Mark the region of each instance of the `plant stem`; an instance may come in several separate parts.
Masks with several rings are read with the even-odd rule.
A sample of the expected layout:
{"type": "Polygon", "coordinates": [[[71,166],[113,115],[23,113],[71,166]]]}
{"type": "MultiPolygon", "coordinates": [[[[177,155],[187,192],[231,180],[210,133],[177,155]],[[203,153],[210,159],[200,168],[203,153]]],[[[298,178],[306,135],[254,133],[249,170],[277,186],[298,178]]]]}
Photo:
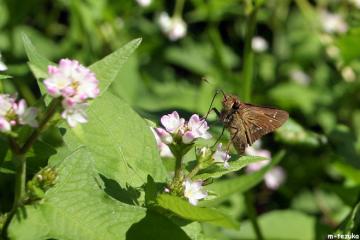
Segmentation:
{"type": "MultiPolygon", "coordinates": [[[[248,19],[247,24],[247,29],[245,40],[244,60],[243,75],[243,82],[244,80],[243,89],[243,96],[244,101],[251,101],[252,85],[253,77],[254,55],[251,44],[252,44],[252,39],[255,32],[256,22],[257,9],[257,5],[251,12],[248,19]]],[[[244,194],[245,195],[245,199],[247,211],[254,230],[258,240],[264,240],[259,226],[257,220],[256,209],[254,205],[252,192],[249,191],[244,194]]]]}
{"type": "Polygon", "coordinates": [[[18,207],[22,205],[22,199],[23,201],[25,195],[26,173],[26,159],[24,154],[17,154],[15,152],[13,157],[16,165],[16,170],[15,189],[14,200],[12,208],[7,217],[3,226],[2,233],[2,237],[6,239],[7,239],[7,230],[10,223],[17,210],[18,207]]]}
{"type": "Polygon", "coordinates": [[[256,210],[254,206],[253,196],[251,192],[249,191],[244,194],[245,198],[245,200],[248,216],[249,217],[258,240],[262,240],[264,239],[260,229],[259,225],[257,221],[256,210]]]}
{"type": "Polygon", "coordinates": [[[32,146],[38,138],[40,134],[44,129],[46,125],[53,116],[55,114],[57,106],[60,104],[61,100],[60,97],[52,100],[46,113],[43,119],[40,121],[39,125],[28,138],[22,147],[20,148],[18,144],[11,138],[9,140],[12,152],[13,152],[13,159],[16,165],[15,186],[14,200],[12,208],[7,217],[3,226],[2,232],[1,234],[4,239],[7,239],[7,230],[9,225],[19,206],[21,206],[26,193],[26,153],[32,146]]]}
{"type": "Polygon", "coordinates": [[[181,176],[182,164],[182,155],[180,154],[176,154],[175,172],[174,178],[174,182],[178,182],[181,176]]]}
{"type": "Polygon", "coordinates": [[[36,128],[26,141],[23,146],[20,150],[21,153],[26,153],[36,141],[40,134],[44,129],[49,120],[50,120],[55,113],[56,111],[57,106],[60,104],[61,100],[60,98],[56,98],[51,101],[51,102],[45,116],[44,117],[40,122],[38,128],[36,128]]]}
{"type": "Polygon", "coordinates": [[[188,179],[192,179],[200,170],[201,169],[200,164],[197,164],[186,177],[188,179]]]}
{"type": "Polygon", "coordinates": [[[244,101],[248,101],[248,103],[251,99],[252,84],[253,78],[254,52],[253,54],[251,43],[252,43],[252,39],[254,34],[256,25],[257,7],[255,7],[251,12],[248,18],[247,23],[246,33],[245,40],[244,61],[243,70],[243,92],[242,97],[244,101]]]}
{"type": "Polygon", "coordinates": [[[174,12],[173,16],[176,17],[181,17],[182,15],[184,4],[185,0],[176,0],[174,11],[174,12]]]}

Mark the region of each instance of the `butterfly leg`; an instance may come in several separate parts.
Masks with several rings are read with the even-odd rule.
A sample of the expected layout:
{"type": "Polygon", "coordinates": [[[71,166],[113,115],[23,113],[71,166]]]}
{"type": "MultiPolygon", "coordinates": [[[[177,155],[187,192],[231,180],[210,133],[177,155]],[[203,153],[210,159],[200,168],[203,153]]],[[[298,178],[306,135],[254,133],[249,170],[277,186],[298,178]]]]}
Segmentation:
{"type": "Polygon", "coordinates": [[[246,144],[243,143],[239,138],[238,134],[241,130],[242,129],[233,126],[229,126],[230,129],[234,129],[235,131],[232,135],[231,139],[228,144],[227,148],[227,152],[229,152],[229,150],[232,143],[239,155],[243,155],[243,154],[245,150],[246,144]]]}

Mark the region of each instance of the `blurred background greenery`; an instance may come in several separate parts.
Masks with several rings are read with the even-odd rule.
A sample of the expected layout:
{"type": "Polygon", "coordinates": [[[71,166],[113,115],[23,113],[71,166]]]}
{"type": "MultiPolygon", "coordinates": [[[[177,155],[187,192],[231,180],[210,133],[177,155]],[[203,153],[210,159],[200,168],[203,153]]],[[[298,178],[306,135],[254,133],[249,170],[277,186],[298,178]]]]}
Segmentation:
{"type": "MultiPolygon", "coordinates": [[[[300,239],[318,238],[326,233],[337,231],[359,231],[357,206],[360,188],[360,0],[320,0],[316,1],[292,0],[185,0],[170,1],[160,0],[50,0],[0,0],[0,64],[1,74],[10,75],[14,78],[0,80],[0,92],[17,92],[31,104],[35,104],[40,96],[35,80],[30,73],[21,39],[21,33],[27,34],[41,53],[55,62],[64,57],[75,58],[88,65],[113,51],[133,38],[142,37],[143,41],[136,53],[123,68],[110,90],[125,100],[144,117],[157,121],[162,114],[175,110],[179,110],[184,117],[192,113],[205,114],[216,89],[220,88],[254,104],[273,106],[286,110],[290,113],[291,120],[273,136],[263,138],[262,148],[268,150],[274,155],[283,148],[287,151],[280,164],[287,176],[286,181],[278,190],[272,191],[262,184],[254,190],[254,201],[265,236],[276,238],[287,236],[283,227],[289,224],[299,229],[300,239]],[[249,87],[244,79],[249,76],[253,81],[249,87]]],[[[221,239],[233,239],[254,238],[253,233],[247,219],[242,195],[235,195],[220,207],[244,223],[240,231],[229,231],[209,227],[204,230],[221,239]]],[[[9,186],[11,179],[9,171],[0,170],[0,212],[6,212],[10,207],[11,192],[9,186]]],[[[221,127],[214,116],[209,117],[215,135],[221,131],[221,127]]],[[[220,98],[215,105],[220,108],[220,98]]]]}

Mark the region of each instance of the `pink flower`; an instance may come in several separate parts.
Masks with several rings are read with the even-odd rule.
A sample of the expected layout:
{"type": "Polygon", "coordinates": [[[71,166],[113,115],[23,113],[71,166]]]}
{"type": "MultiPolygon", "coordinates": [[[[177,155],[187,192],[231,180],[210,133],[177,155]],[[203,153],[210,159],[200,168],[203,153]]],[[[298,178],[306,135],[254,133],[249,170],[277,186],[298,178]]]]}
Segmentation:
{"type": "Polygon", "coordinates": [[[275,190],[277,189],[285,182],[286,176],[285,172],[282,167],[278,166],[275,167],[265,174],[265,178],[264,176],[266,186],[270,189],[275,190]]]}
{"type": "Polygon", "coordinates": [[[157,135],[160,139],[160,140],[166,144],[171,144],[173,141],[173,139],[170,133],[165,130],[166,129],[160,128],[156,128],[154,129],[157,135]]]}
{"type": "Polygon", "coordinates": [[[213,157],[214,161],[218,163],[223,163],[225,168],[228,168],[229,166],[228,160],[230,159],[230,155],[225,151],[222,150],[222,143],[219,143],[217,146],[217,150],[215,152],[212,157],[213,157]]]}
{"type": "Polygon", "coordinates": [[[261,149],[257,149],[254,147],[250,146],[245,149],[245,153],[246,155],[255,156],[260,156],[266,158],[268,158],[267,159],[254,163],[249,164],[246,168],[246,172],[254,172],[259,170],[270,163],[271,157],[271,153],[267,150],[261,149]]]}
{"type": "Polygon", "coordinates": [[[64,109],[62,113],[62,117],[67,120],[67,121],[72,128],[79,123],[83,123],[87,122],[86,107],[88,106],[86,103],[88,99],[93,99],[99,95],[98,81],[96,78],[94,73],[75,60],[65,59],[61,59],[58,66],[48,66],[49,77],[44,82],[45,85],[49,94],[54,97],[63,97],[62,105],[64,109]]]}
{"type": "Polygon", "coordinates": [[[61,96],[67,99],[71,99],[72,102],[77,103],[83,102],[89,98],[95,98],[99,94],[98,81],[95,76],[95,74],[75,60],[61,59],[58,66],[49,66],[48,69],[49,77],[43,81],[45,85],[49,94],[54,97],[59,97],[61,96]]]}
{"type": "Polygon", "coordinates": [[[187,198],[190,204],[195,205],[197,205],[198,201],[205,198],[209,194],[205,191],[207,190],[202,189],[202,181],[195,181],[193,182],[189,180],[185,180],[183,184],[185,188],[184,190],[184,194],[185,198],[187,198]]]}
{"type": "Polygon", "coordinates": [[[12,126],[16,126],[18,124],[25,125],[29,125],[32,127],[37,127],[38,125],[36,119],[37,113],[37,109],[32,107],[28,108],[26,102],[22,99],[17,102],[15,98],[7,94],[0,94],[0,117],[1,121],[0,125],[0,132],[10,132],[12,126]]]}
{"type": "Polygon", "coordinates": [[[173,113],[166,115],[162,116],[161,118],[161,122],[162,124],[168,132],[173,133],[177,133],[182,126],[183,126],[185,121],[184,119],[179,117],[179,115],[175,110],[173,113]]]}
{"type": "Polygon", "coordinates": [[[194,141],[195,139],[200,138],[209,139],[212,137],[210,133],[207,132],[209,128],[206,121],[201,119],[200,118],[197,114],[193,114],[189,120],[187,124],[187,130],[182,137],[182,141],[186,144],[188,144],[194,141]]]}
{"type": "MultiPolygon", "coordinates": [[[[286,176],[285,172],[282,167],[278,166],[276,166],[265,174],[264,178],[265,184],[269,189],[275,190],[277,189],[284,183],[286,176]]],[[[268,150],[260,149],[256,149],[253,147],[248,147],[245,151],[246,155],[261,156],[267,158],[267,159],[262,161],[250,164],[246,167],[246,172],[251,173],[249,172],[254,172],[258,171],[267,165],[270,164],[271,158],[271,154],[268,150]]]]}
{"type": "Polygon", "coordinates": [[[172,158],[173,156],[173,155],[168,145],[163,142],[162,142],[161,138],[157,132],[154,128],[150,128],[153,134],[154,134],[158,149],[159,149],[160,156],[166,158],[172,158]]]}

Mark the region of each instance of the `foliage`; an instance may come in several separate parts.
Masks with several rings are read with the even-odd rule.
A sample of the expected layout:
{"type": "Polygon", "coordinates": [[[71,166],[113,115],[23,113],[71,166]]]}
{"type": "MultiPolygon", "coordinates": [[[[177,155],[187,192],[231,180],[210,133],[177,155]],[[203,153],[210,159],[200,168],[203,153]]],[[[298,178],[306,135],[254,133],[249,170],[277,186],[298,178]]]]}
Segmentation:
{"type": "MultiPolygon", "coordinates": [[[[31,105],[45,111],[52,105],[43,83],[48,76],[47,65],[66,57],[78,60],[91,69],[99,80],[100,95],[87,108],[88,123],[71,128],[56,114],[26,154],[27,170],[26,198],[17,209],[8,229],[9,239],[168,239],[170,235],[175,239],[260,239],[255,229],[257,224],[264,239],[323,239],[329,234],[359,233],[360,155],[360,123],[359,94],[360,87],[359,6],[356,0],[337,1],[277,0],[253,1],[204,1],[200,0],[154,1],[144,8],[135,1],[88,0],[84,1],[22,1],[6,0],[0,2],[0,63],[5,63],[8,69],[0,74],[0,93],[17,93],[31,105]],[[271,163],[259,170],[249,173],[248,166],[266,159],[259,156],[232,156],[228,169],[218,164],[199,170],[192,179],[201,181],[209,195],[195,207],[182,196],[165,193],[174,175],[175,160],[160,157],[156,141],[149,127],[149,121],[158,126],[161,116],[176,110],[187,119],[193,113],[205,116],[215,91],[219,88],[254,104],[275,107],[289,111],[290,120],[274,133],[263,138],[261,148],[272,153],[271,163]],[[159,15],[163,11],[180,16],[187,26],[186,34],[175,41],[169,40],[169,33],[162,30],[158,23],[159,15]],[[269,188],[266,179],[270,172],[280,166],[286,174],[285,182],[276,190],[269,188]],[[341,15],[346,25],[346,32],[340,27],[329,32],[323,12],[341,15]],[[268,43],[265,50],[257,50],[250,44],[254,36],[260,36],[268,43]],[[47,169],[54,174],[50,184],[40,183],[47,169]],[[254,197],[253,206],[257,216],[253,216],[247,201],[248,192],[254,197]]],[[[11,211],[18,167],[12,143],[7,140],[13,137],[0,134],[0,230],[11,211]]],[[[225,147],[230,140],[228,132],[221,135],[222,127],[211,112],[208,117],[212,141],[197,141],[186,150],[212,144],[219,138],[225,147]]],[[[184,157],[185,173],[189,174],[197,161],[197,154],[190,150],[184,157]]],[[[28,126],[16,132],[18,140],[22,145],[32,131],[28,126]]],[[[214,107],[221,109],[220,99],[216,97],[214,107]]]]}

